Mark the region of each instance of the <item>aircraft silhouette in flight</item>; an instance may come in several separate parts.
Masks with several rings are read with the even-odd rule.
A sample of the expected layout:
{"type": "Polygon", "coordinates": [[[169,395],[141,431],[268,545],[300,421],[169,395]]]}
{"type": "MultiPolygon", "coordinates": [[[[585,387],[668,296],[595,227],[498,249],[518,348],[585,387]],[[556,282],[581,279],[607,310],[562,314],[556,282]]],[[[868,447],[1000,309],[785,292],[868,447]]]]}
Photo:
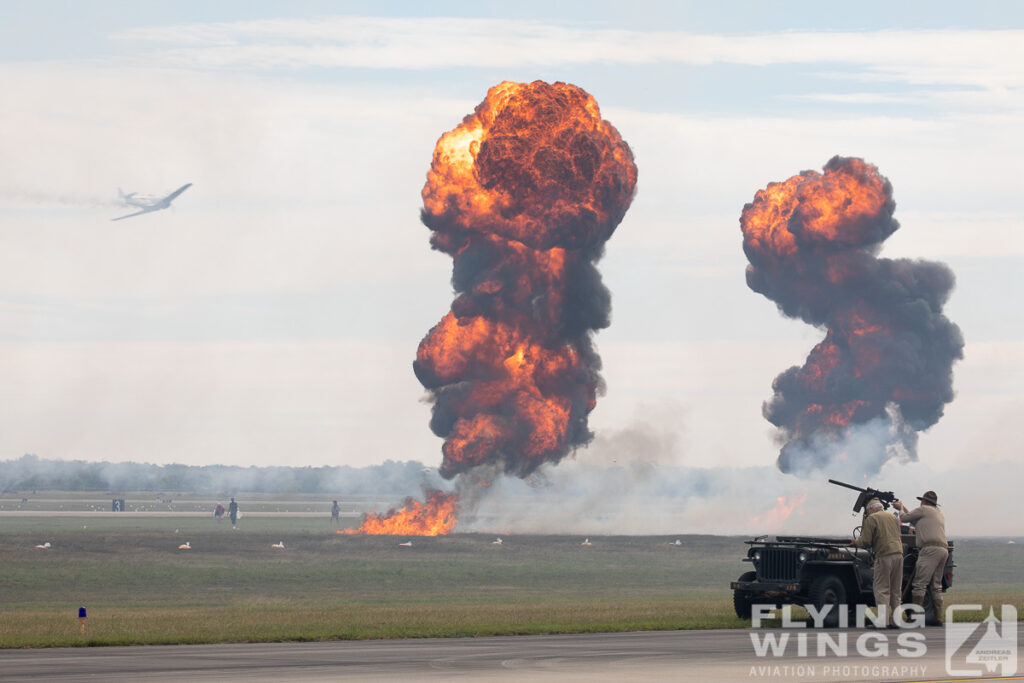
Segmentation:
{"type": "Polygon", "coordinates": [[[187,183],[165,197],[159,197],[147,195],[140,195],[134,192],[125,194],[119,187],[118,193],[121,199],[125,205],[142,209],[134,213],[111,219],[115,221],[169,208],[172,201],[178,196],[190,187],[193,183],[187,183]]]}

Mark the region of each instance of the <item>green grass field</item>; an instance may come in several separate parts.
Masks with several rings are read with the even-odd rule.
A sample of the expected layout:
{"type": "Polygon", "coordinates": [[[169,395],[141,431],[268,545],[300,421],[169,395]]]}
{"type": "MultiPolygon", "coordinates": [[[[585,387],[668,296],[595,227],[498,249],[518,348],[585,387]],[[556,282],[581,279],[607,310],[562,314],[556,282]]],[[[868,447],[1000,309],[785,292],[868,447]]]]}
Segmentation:
{"type": "MultiPolygon", "coordinates": [[[[143,517],[127,514],[122,517],[3,517],[0,537],[0,647],[23,647],[160,643],[196,643],[451,636],[692,628],[729,628],[749,625],[733,616],[728,582],[744,571],[742,538],[705,536],[652,537],[594,536],[586,547],[577,536],[504,536],[502,545],[493,544],[494,536],[467,534],[412,539],[412,547],[399,547],[406,538],[336,535],[328,518],[243,517],[237,530],[210,517],[143,517]],[[78,606],[89,609],[85,637],[79,633],[78,606]],[[36,550],[35,544],[51,542],[50,550],[36,550]],[[192,550],[177,550],[187,540],[192,550]],[[270,547],[283,540],[284,551],[270,547]]],[[[957,581],[946,602],[1014,603],[1024,614],[1024,582],[1020,580],[1021,546],[1001,540],[970,539],[957,543],[957,581]]]]}

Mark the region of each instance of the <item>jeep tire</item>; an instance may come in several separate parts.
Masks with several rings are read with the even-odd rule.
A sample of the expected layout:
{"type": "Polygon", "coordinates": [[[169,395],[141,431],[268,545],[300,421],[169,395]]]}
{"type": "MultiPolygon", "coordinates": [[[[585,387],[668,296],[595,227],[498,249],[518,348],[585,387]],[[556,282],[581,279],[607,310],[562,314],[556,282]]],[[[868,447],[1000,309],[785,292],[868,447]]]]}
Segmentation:
{"type": "Polygon", "coordinates": [[[818,577],[813,581],[808,595],[810,604],[819,610],[823,610],[827,604],[832,606],[823,622],[825,627],[836,627],[839,622],[839,610],[847,608],[847,590],[841,579],[832,574],[825,574],[818,577]]]}
{"type": "MultiPolygon", "coordinates": [[[[752,594],[746,590],[735,589],[733,599],[735,614],[741,619],[749,620],[752,615],[752,607],[754,603],[752,594]]],[[[742,574],[737,580],[741,582],[756,581],[756,572],[749,571],[742,574]]]]}

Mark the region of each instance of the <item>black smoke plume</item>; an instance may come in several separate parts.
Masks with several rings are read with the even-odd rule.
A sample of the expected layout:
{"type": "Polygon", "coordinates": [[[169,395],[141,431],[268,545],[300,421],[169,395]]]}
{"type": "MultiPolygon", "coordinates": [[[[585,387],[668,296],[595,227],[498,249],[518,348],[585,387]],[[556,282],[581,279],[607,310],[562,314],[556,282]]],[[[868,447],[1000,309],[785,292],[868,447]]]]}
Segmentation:
{"type": "Polygon", "coordinates": [[[743,210],[741,218],[749,288],[774,301],[783,314],[825,329],[825,338],[811,351],[804,366],[790,368],[774,379],[774,396],[763,405],[764,417],[777,427],[781,449],[777,464],[783,472],[803,472],[837,465],[873,474],[892,456],[916,461],[917,435],[941,419],[945,405],[953,399],[952,366],[964,354],[962,332],[941,312],[956,280],[946,264],[921,260],[877,258],[883,241],[900,227],[895,218],[891,184],[871,165],[858,158],[832,158],[821,173],[807,171],[761,190],[743,210]]]}

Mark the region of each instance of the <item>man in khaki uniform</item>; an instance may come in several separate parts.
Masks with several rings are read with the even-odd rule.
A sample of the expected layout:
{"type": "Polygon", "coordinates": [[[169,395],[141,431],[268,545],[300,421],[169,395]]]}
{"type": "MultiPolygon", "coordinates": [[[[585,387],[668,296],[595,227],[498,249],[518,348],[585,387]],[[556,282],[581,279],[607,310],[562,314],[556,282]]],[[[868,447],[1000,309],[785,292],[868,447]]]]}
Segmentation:
{"type": "Polygon", "coordinates": [[[942,626],[943,610],[943,598],[941,583],[948,556],[948,545],[945,530],[944,514],[938,508],[936,492],[928,491],[918,498],[923,504],[911,512],[898,500],[894,504],[900,511],[900,520],[914,525],[916,529],[916,543],[918,550],[918,557],[912,585],[912,599],[914,603],[923,607],[926,593],[930,590],[935,608],[935,621],[931,623],[942,626]]]}
{"type": "Polygon", "coordinates": [[[873,589],[878,615],[884,617],[888,626],[895,627],[894,615],[901,602],[902,593],[903,555],[900,526],[893,515],[884,511],[883,506],[877,498],[872,498],[866,506],[867,515],[862,526],[861,536],[851,543],[857,547],[870,548],[874,554],[873,575],[873,589]]]}

